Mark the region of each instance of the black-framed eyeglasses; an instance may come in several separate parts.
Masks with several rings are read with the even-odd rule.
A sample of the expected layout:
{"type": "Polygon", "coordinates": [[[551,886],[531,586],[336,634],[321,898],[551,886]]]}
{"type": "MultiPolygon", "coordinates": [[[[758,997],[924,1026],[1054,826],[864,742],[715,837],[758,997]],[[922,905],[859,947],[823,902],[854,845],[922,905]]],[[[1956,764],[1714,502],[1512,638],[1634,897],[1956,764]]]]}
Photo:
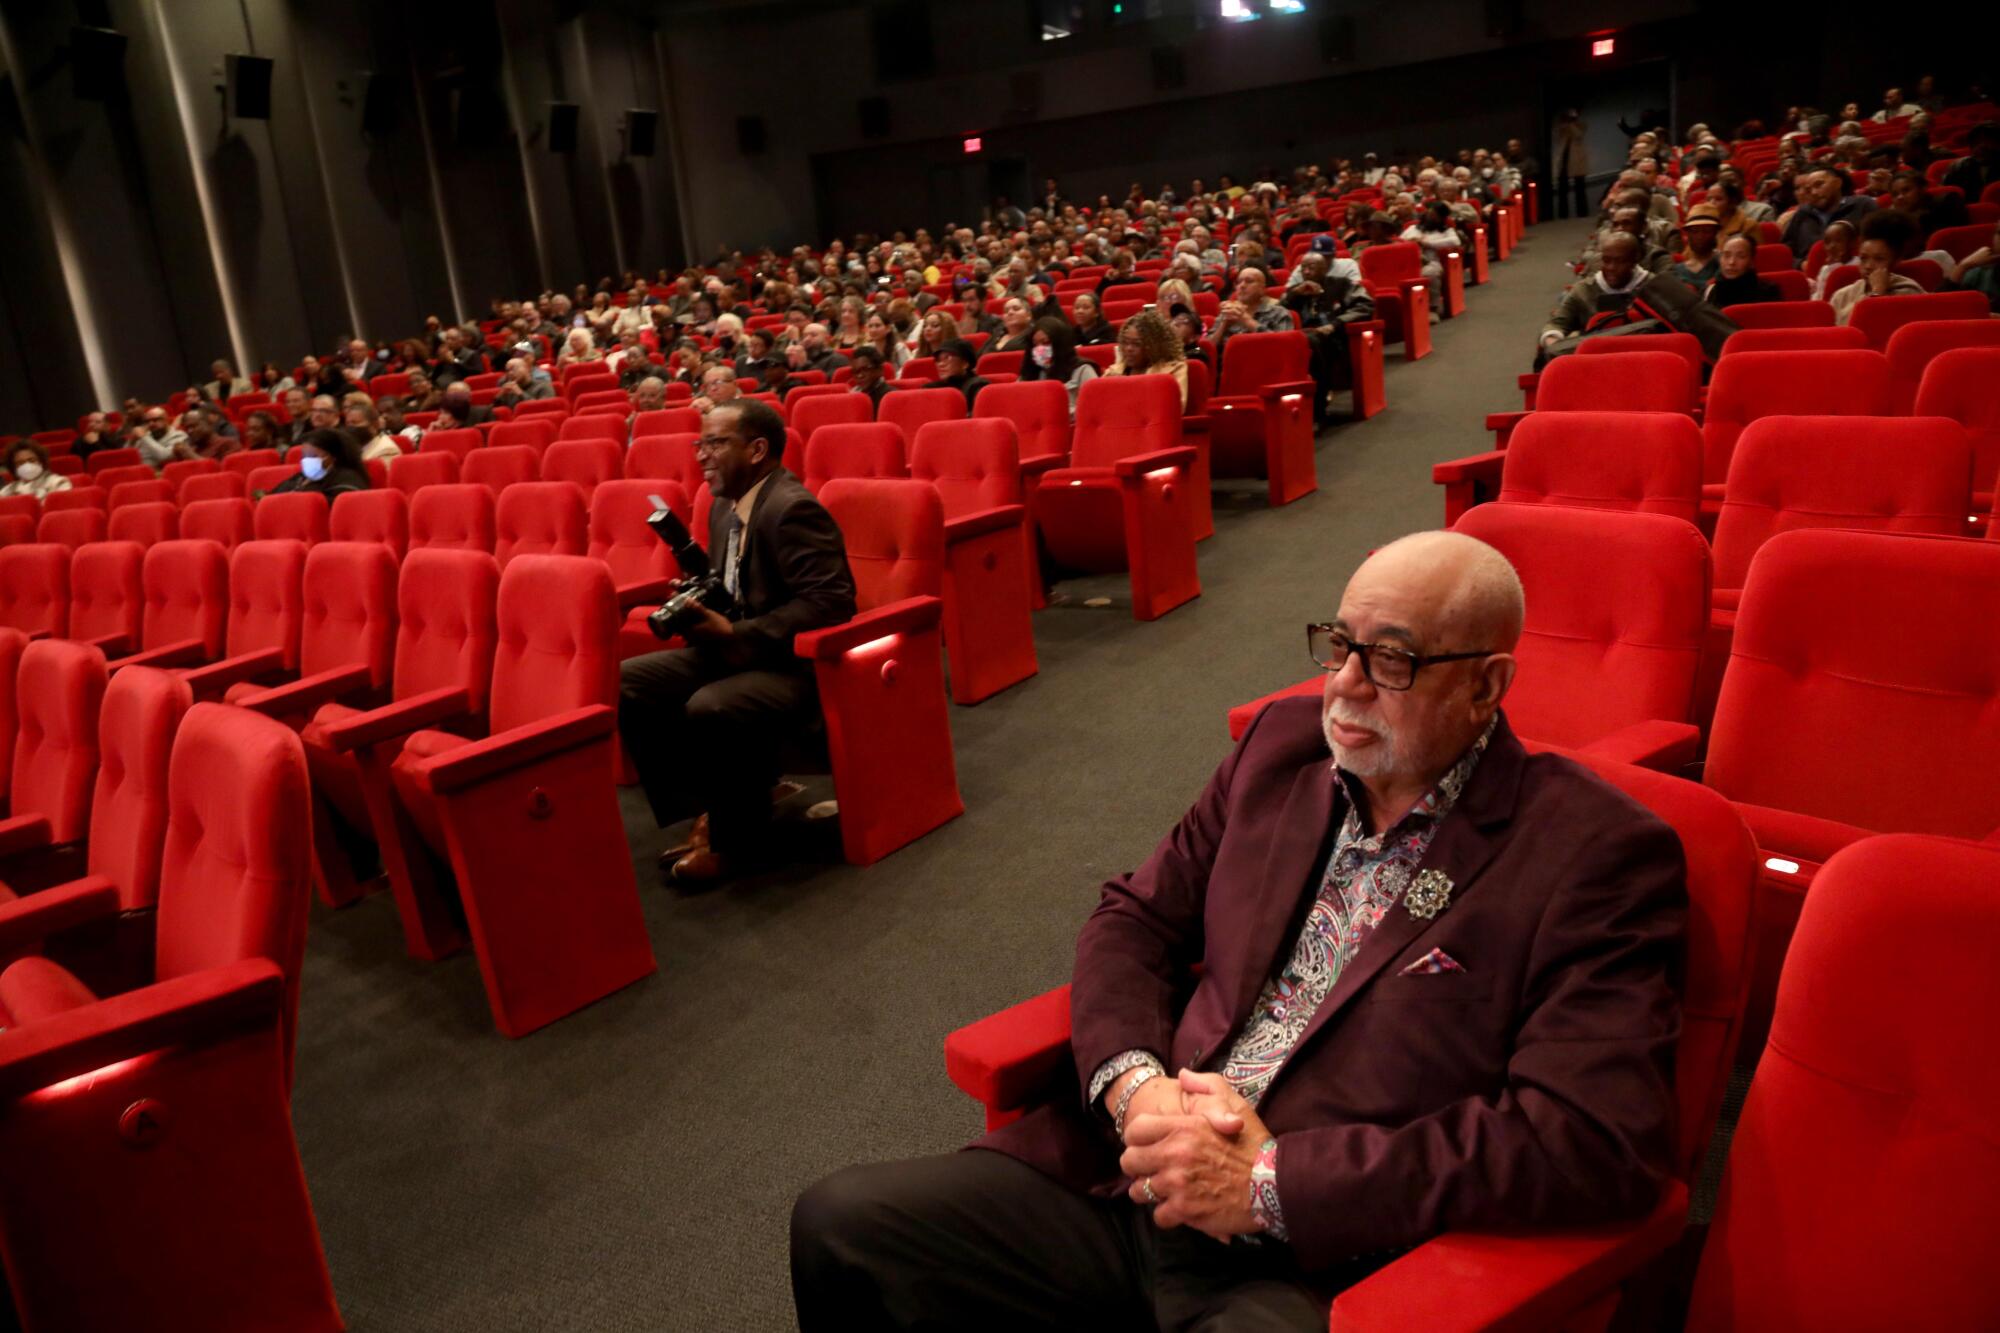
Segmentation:
{"type": "Polygon", "coordinates": [[[1391,645],[1354,641],[1330,624],[1318,623],[1307,625],[1308,651],[1314,662],[1329,673],[1341,671],[1351,654],[1359,654],[1364,677],[1379,688],[1392,691],[1407,691],[1412,687],[1418,670],[1425,666],[1492,655],[1493,649],[1423,656],[1391,645]]]}

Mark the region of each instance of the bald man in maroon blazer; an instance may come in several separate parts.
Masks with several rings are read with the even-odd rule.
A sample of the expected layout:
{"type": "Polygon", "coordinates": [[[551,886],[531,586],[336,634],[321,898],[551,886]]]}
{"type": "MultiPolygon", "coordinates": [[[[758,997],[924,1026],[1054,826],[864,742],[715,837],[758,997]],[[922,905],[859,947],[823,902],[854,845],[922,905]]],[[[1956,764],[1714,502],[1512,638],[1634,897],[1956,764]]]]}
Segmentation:
{"type": "Polygon", "coordinates": [[[1110,882],[1079,940],[1071,999],[1076,1089],[955,1155],[838,1172],[806,1192],[793,1215],[793,1273],[802,1328],[985,1328],[1324,1329],[1331,1296],[1396,1253],[1444,1230],[1585,1223],[1643,1214],[1668,1178],[1685,864],[1671,829],[1568,759],[1526,753],[1500,714],[1523,618],[1520,583],[1499,553],[1461,534],[1426,533],[1383,547],[1351,579],[1336,618],[1310,632],[1313,654],[1329,672],[1322,700],[1286,698],[1266,708],[1181,821],[1139,870],[1110,882]]]}

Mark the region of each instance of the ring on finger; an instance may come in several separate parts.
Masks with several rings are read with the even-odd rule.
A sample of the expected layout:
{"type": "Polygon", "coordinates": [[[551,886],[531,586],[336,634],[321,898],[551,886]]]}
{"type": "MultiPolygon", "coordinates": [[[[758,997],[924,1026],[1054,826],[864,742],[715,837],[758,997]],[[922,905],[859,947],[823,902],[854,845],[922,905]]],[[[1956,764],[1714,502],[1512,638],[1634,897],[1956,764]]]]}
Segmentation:
{"type": "Polygon", "coordinates": [[[1141,1192],[1149,1205],[1157,1205],[1159,1201],[1154,1191],[1151,1176],[1141,1179],[1141,1192]]]}

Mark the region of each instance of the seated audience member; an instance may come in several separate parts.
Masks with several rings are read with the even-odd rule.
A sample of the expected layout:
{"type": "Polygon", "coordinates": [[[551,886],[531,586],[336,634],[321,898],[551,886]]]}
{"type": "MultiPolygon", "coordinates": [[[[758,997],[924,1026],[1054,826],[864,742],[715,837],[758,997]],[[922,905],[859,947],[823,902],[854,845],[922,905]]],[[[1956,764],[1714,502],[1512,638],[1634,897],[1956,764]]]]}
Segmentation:
{"type": "Polygon", "coordinates": [[[424,371],[414,370],[409,373],[409,389],[403,401],[407,412],[435,411],[439,409],[443,396],[441,391],[424,371]]]}
{"type": "Polygon", "coordinates": [[[999,336],[1003,330],[1001,321],[986,311],[986,293],[982,284],[972,283],[963,287],[961,292],[965,313],[956,320],[960,336],[983,332],[991,338],[999,336]]]}
{"type": "Polygon", "coordinates": [[[282,450],[291,446],[311,427],[308,421],[312,396],[303,388],[295,387],[286,391],[282,399],[287,419],[280,426],[278,447],[282,450]]]}
{"type": "Polygon", "coordinates": [[[1979,201],[1986,188],[2000,180],[2000,123],[1988,121],[1973,126],[1966,136],[1967,154],[1957,160],[1944,175],[1941,184],[1957,187],[1966,201],[1979,201]]]}
{"type": "Polygon", "coordinates": [[[1782,296],[1775,286],[1759,277],[1754,262],[1756,243],[1749,237],[1738,235],[1725,240],[1718,251],[1719,271],[1703,290],[1703,299],[1716,308],[1780,300],[1782,296]]]}
{"type": "MultiPolygon", "coordinates": [[[[739,379],[765,383],[775,375],[782,380],[787,369],[784,362],[774,351],[771,332],[766,328],[746,330],[742,340],[741,354],[734,363],[739,379]]],[[[658,368],[654,367],[652,373],[658,375],[658,368]]]]}
{"type": "Polygon", "coordinates": [[[1782,226],[1781,237],[1798,262],[1803,262],[1814,243],[1821,239],[1828,225],[1836,221],[1847,221],[1858,225],[1861,219],[1876,210],[1875,200],[1865,196],[1848,194],[1849,177],[1847,171],[1837,163],[1821,163],[1802,173],[1794,180],[1801,202],[1782,226]]]}
{"type": "Polygon", "coordinates": [[[863,326],[866,309],[858,297],[849,297],[841,301],[837,309],[835,327],[829,332],[823,324],[818,326],[821,330],[820,340],[838,353],[844,353],[863,345],[865,341],[863,326]]]}
{"type": "Polygon", "coordinates": [[[1719,245],[1734,236],[1743,235],[1754,241],[1760,236],[1760,221],[1745,208],[1745,194],[1739,179],[1723,175],[1710,190],[1704,203],[1717,207],[1719,245]]]}
{"type": "Polygon", "coordinates": [[[1598,315],[1627,310],[1639,289],[1652,275],[1640,264],[1639,239],[1621,231],[1606,239],[1600,251],[1598,272],[1572,284],[1551,315],[1540,336],[1540,346],[1545,349],[1562,339],[1584,332],[1598,315]]]}
{"type": "Polygon", "coordinates": [[[911,348],[911,354],[918,357],[935,356],[937,349],[947,342],[959,337],[960,333],[955,320],[947,311],[932,308],[923,314],[916,326],[916,339],[911,348]]]}
{"type": "Polygon", "coordinates": [[[330,501],[339,494],[370,489],[370,481],[361,459],[361,445],[356,433],[343,429],[316,429],[307,434],[294,452],[300,470],[271,488],[270,494],[309,492],[325,495],[330,501]]]}
{"type": "MultiPolygon", "coordinates": [[[[974,373],[976,355],[969,342],[958,338],[945,345],[936,355],[937,378],[930,383],[930,387],[958,389],[965,395],[968,415],[971,414],[978,392],[990,382],[974,373]]],[[[1023,374],[1031,363],[1029,357],[1023,357],[1023,374]]],[[[879,409],[879,396],[876,400],[879,409]]]]}
{"type": "Polygon", "coordinates": [[[1924,289],[1913,279],[1893,273],[1904,247],[1915,234],[1914,224],[1907,215],[1891,210],[1884,210],[1871,215],[1862,223],[1856,261],[1861,272],[1857,280],[1835,292],[1829,297],[1837,324],[1847,325],[1858,303],[1871,297],[1919,294],[1924,289]]]}
{"type": "Polygon", "coordinates": [[[1096,365],[1077,356],[1071,325],[1061,318],[1044,318],[1036,321],[1028,354],[1024,358],[1019,379],[1024,382],[1049,379],[1063,383],[1068,393],[1070,411],[1073,418],[1081,385],[1098,376],[1096,365]]]}
{"type": "Polygon", "coordinates": [[[632,391],[632,409],[634,414],[661,410],[666,407],[666,381],[655,374],[639,381],[632,391]]]}
{"type": "Polygon", "coordinates": [[[740,400],[741,390],[733,367],[720,363],[710,365],[703,369],[698,392],[689,404],[705,415],[715,407],[740,400]]]}
{"type": "Polygon", "coordinates": [[[1260,268],[1248,267],[1239,272],[1233,299],[1222,303],[1209,335],[1222,356],[1227,339],[1237,333],[1287,331],[1294,328],[1293,316],[1283,303],[1269,298],[1266,274],[1260,268]]]}
{"type": "Polygon", "coordinates": [[[27,496],[42,502],[49,494],[72,489],[69,477],[50,469],[47,450],[37,442],[22,440],[11,446],[7,454],[7,467],[11,476],[5,485],[0,487],[0,497],[27,496]]]}
{"type": "Polygon", "coordinates": [[[449,412],[460,426],[475,426],[493,420],[493,414],[490,407],[475,404],[471,390],[460,380],[444,389],[439,407],[441,411],[449,412]]]}
{"type": "Polygon", "coordinates": [[[793,638],[800,632],[840,624],[856,614],[855,592],[839,528],[803,484],[780,464],[787,433],[783,420],[767,403],[741,400],[720,404],[705,417],[697,451],[705,479],[717,501],[710,511],[710,551],[737,608],[728,616],[707,609],[685,636],[688,646],[630,658],[622,665],[619,730],[659,826],[700,815],[688,841],[661,856],[662,869],[681,881],[711,881],[770,860],[771,791],[785,737],[812,728],[818,709],[812,665],[793,653],[793,638]]]}
{"type": "MultiPolygon", "coordinates": [[[[1427,280],[1430,296],[1429,311],[1433,322],[1437,321],[1443,308],[1443,284],[1446,254],[1463,251],[1463,244],[1450,206],[1438,200],[1427,206],[1423,212],[1401,235],[1400,239],[1418,244],[1421,251],[1420,273],[1427,280]]],[[[1288,288],[1298,284],[1288,282],[1288,288]]]]}
{"type": "Polygon", "coordinates": [[[1104,374],[1108,376],[1155,374],[1172,374],[1176,380],[1184,408],[1188,397],[1187,360],[1181,343],[1170,325],[1156,311],[1142,311],[1126,318],[1117,335],[1118,357],[1104,374]]]}
{"type": "Polygon", "coordinates": [[[1209,366],[1212,373],[1217,369],[1208,349],[1202,345],[1203,329],[1201,318],[1189,304],[1175,303],[1167,307],[1169,323],[1182,344],[1184,359],[1192,361],[1199,361],[1209,366]]]}
{"type": "Polygon", "coordinates": [[[376,400],[376,407],[380,416],[383,430],[414,447],[421,441],[423,434],[422,428],[407,422],[401,400],[393,396],[385,395],[376,400]]]}
{"type": "Polygon", "coordinates": [[[225,433],[220,428],[220,416],[209,404],[192,406],[183,414],[181,425],[190,457],[218,461],[241,448],[240,437],[225,433]]]}
{"type": "Polygon", "coordinates": [[[1119,332],[1103,316],[1101,299],[1096,295],[1086,292],[1076,298],[1073,317],[1073,336],[1077,346],[1092,346],[1115,342],[1119,332]]]}
{"type": "Polygon", "coordinates": [[[538,374],[532,363],[526,357],[514,357],[507,362],[501,383],[497,387],[494,399],[495,404],[512,408],[525,401],[538,401],[554,397],[554,386],[546,376],[538,374]]]}
{"type": "Polygon", "coordinates": [[[83,423],[83,428],[71,446],[71,452],[79,458],[87,460],[91,455],[102,451],[126,447],[119,433],[110,428],[105,412],[95,411],[88,414],[83,423]]]}
{"type": "Polygon", "coordinates": [[[246,451],[263,450],[277,450],[282,456],[282,446],[286,441],[281,428],[273,414],[267,410],[259,409],[246,414],[240,432],[241,447],[246,451]]]}
{"type": "Polygon", "coordinates": [[[1959,195],[1934,193],[1928,188],[1922,175],[1915,171],[1904,170],[1896,172],[1890,183],[1891,208],[1910,216],[1916,224],[1916,234],[1920,240],[1943,228],[1969,225],[1971,220],[1965,201],[1959,195]]]}
{"type": "Polygon", "coordinates": [[[396,437],[384,431],[380,416],[373,403],[364,401],[345,407],[343,414],[345,428],[361,442],[360,459],[363,463],[380,460],[386,462],[404,453],[396,437]]]}
{"type": "Polygon", "coordinates": [[[871,311],[864,322],[864,339],[863,346],[874,350],[883,358],[885,365],[898,369],[911,358],[910,347],[900,338],[884,313],[879,311],[871,311]]]}
{"type": "Polygon", "coordinates": [[[1988,244],[1973,251],[1947,271],[1947,286],[1952,289],[1979,291],[1986,295],[1993,311],[2000,314],[2000,262],[2000,226],[1996,226],[1994,234],[1988,244]]]}
{"type": "Polygon", "coordinates": [[[602,357],[589,328],[573,328],[564,339],[557,361],[559,367],[600,361],[602,357]]]}
{"type": "Polygon", "coordinates": [[[1671,1173],[1678,970],[1686,908],[1684,854],[1669,827],[1569,759],[1526,752],[1502,714],[1524,616],[1520,581],[1497,551],[1459,533],[1408,536],[1377,551],[1352,576],[1332,623],[1310,628],[1311,651],[1327,672],[1322,697],[1283,699],[1266,708],[1190,809],[1139,869],[1110,881],[1079,937],[1069,1002],[1074,1089],[980,1140],[973,1151],[845,1169],[807,1189],[790,1225],[793,1286],[801,1330],[941,1328],[974,1311],[991,1327],[1324,1328],[1333,1294],[1437,1233],[1589,1225],[1644,1215],[1671,1173]]]}
{"type": "MultiPolygon", "coordinates": [[[[829,333],[825,325],[810,322],[802,329],[798,340],[793,346],[799,350],[787,352],[787,365],[790,370],[817,370],[831,377],[834,371],[848,364],[848,358],[830,344],[829,333]]],[[[860,331],[863,342],[867,338],[864,327],[860,331]]]]}
{"type": "MultiPolygon", "coordinates": [[[[853,371],[849,382],[851,389],[868,397],[873,408],[879,409],[882,399],[892,391],[884,372],[884,361],[880,352],[872,347],[860,347],[848,356],[853,371]]],[[[941,348],[937,354],[940,358],[944,354],[941,348]]]]}
{"type": "Polygon", "coordinates": [[[985,346],[986,354],[1018,351],[1026,353],[1032,339],[1034,318],[1028,302],[1019,297],[1010,297],[1003,304],[1000,320],[1002,331],[985,346]]]}
{"type": "Polygon", "coordinates": [[[1685,253],[1668,267],[1668,273],[1696,291],[1701,292],[1719,272],[1718,238],[1719,220],[1713,207],[1705,203],[1690,209],[1682,227],[1685,253]]]}
{"type": "Polygon", "coordinates": [[[1827,299],[1829,295],[1826,285],[1834,270],[1843,265],[1854,262],[1859,236],[1858,229],[1854,224],[1842,221],[1831,224],[1821,238],[1822,263],[1811,279],[1810,298],[1817,300],[1827,299]]]}
{"type": "Polygon", "coordinates": [[[1353,273],[1333,274],[1328,256],[1315,251],[1302,255],[1299,268],[1307,274],[1306,279],[1288,292],[1284,304],[1297,314],[1311,349],[1310,372],[1316,386],[1314,409],[1315,426],[1323,425],[1330,414],[1328,395],[1351,388],[1351,360],[1346,326],[1375,318],[1374,302],[1352,261],[1347,262],[1353,273]]]}
{"type": "Polygon", "coordinates": [[[252,392],[254,387],[250,379],[238,376],[227,359],[218,359],[211,364],[211,380],[202,386],[209,401],[221,403],[234,395],[252,392]]]}
{"type": "Polygon", "coordinates": [[[1873,122],[1879,124],[1892,120],[1914,116],[1924,109],[1920,106],[1905,100],[1902,89],[1893,87],[1885,91],[1883,107],[1868,118],[1873,122]]]}

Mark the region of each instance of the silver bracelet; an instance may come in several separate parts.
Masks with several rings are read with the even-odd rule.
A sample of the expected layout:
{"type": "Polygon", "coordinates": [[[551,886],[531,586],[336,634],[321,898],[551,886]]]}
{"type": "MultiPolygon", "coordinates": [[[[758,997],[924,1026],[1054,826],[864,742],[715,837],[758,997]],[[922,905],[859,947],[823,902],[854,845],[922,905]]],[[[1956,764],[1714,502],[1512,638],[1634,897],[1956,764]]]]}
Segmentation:
{"type": "Polygon", "coordinates": [[[1148,1066],[1140,1066],[1135,1075],[1118,1099],[1113,1111],[1114,1131],[1122,1138],[1125,1120],[1129,1105],[1139,1087],[1151,1079],[1158,1076],[1160,1071],[1148,1066]]]}

